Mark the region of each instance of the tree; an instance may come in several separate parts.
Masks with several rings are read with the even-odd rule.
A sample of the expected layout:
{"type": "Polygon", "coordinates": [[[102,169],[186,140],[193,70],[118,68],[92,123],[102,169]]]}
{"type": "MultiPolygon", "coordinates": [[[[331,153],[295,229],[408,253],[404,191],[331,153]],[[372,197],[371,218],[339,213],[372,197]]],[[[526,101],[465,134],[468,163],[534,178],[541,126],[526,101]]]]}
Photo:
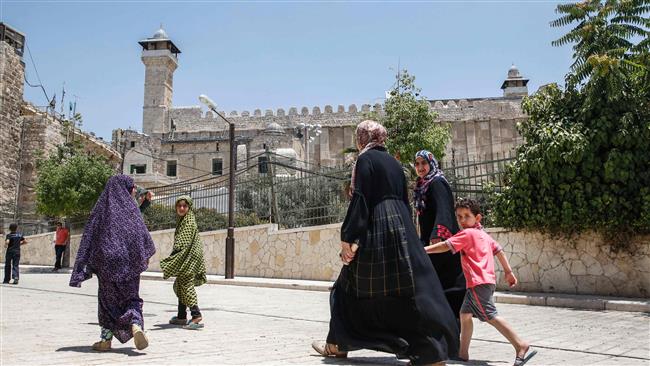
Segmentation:
{"type": "Polygon", "coordinates": [[[396,77],[396,84],[389,93],[390,97],[386,101],[384,105],[385,115],[379,119],[388,131],[387,149],[403,163],[407,164],[412,162],[417,151],[424,149],[431,151],[439,161],[444,155],[444,150],[451,137],[448,126],[435,122],[437,115],[433,112],[427,99],[421,96],[421,90],[414,84],[415,76],[411,76],[407,70],[402,70],[396,77]]]}
{"type": "Polygon", "coordinates": [[[611,72],[630,71],[644,67],[636,57],[643,53],[647,53],[650,46],[650,41],[648,37],[650,2],[646,0],[587,0],[582,2],[557,5],[556,12],[562,15],[551,23],[551,27],[562,27],[578,22],[577,26],[560,38],[551,43],[555,46],[562,46],[573,43],[574,61],[571,67],[572,72],[569,76],[572,82],[581,82],[595,73],[603,76],[611,72]],[[636,45],[633,41],[634,37],[642,37],[636,45]]]}
{"type": "Polygon", "coordinates": [[[56,216],[77,217],[89,214],[103,190],[108,179],[114,174],[114,170],[105,158],[84,153],[76,143],[59,145],[56,153],[46,158],[40,158],[37,162],[37,173],[36,194],[37,212],[49,216],[56,216]]]}
{"type": "Polygon", "coordinates": [[[518,149],[517,158],[508,171],[508,184],[495,198],[495,213],[499,224],[509,227],[572,233],[590,229],[606,233],[609,239],[620,247],[625,246],[629,235],[650,232],[650,114],[650,65],[648,53],[648,34],[649,20],[640,16],[649,11],[648,1],[589,1],[580,3],[558,5],[557,12],[564,15],[550,25],[561,26],[578,22],[577,26],[555,42],[558,46],[574,42],[575,61],[567,77],[564,89],[555,84],[544,87],[531,97],[523,100],[522,107],[530,118],[517,126],[525,141],[518,149]],[[644,34],[640,40],[636,35],[644,34]]]}

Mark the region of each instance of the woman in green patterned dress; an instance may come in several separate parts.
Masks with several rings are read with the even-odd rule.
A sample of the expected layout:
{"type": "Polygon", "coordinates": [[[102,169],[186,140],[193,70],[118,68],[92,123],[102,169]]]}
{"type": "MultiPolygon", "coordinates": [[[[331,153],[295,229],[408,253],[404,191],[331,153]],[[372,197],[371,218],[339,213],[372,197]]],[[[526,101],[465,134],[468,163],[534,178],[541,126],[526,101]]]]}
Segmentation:
{"type": "Polygon", "coordinates": [[[170,319],[170,324],[183,325],[188,329],[197,329],[203,327],[201,323],[202,315],[198,306],[198,300],[194,286],[199,286],[207,282],[202,243],[200,238],[196,221],[192,207],[194,201],[188,196],[182,196],[176,200],[175,206],[178,219],[176,230],[174,236],[174,243],[171,255],[160,262],[164,278],[176,277],[173,287],[174,291],[178,298],[178,315],[170,319]],[[187,320],[187,306],[191,310],[191,320],[187,320]]]}

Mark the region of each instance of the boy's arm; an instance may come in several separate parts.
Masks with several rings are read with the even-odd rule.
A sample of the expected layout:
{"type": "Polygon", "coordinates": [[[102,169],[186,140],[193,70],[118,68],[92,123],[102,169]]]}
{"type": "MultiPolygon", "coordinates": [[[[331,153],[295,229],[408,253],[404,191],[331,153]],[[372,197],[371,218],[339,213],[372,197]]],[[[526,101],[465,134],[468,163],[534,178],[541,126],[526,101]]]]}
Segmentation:
{"type": "Polygon", "coordinates": [[[425,249],[426,253],[430,254],[439,253],[443,253],[450,250],[450,248],[446,240],[445,242],[440,242],[430,245],[426,246],[425,249]]]}
{"type": "Polygon", "coordinates": [[[505,277],[510,286],[510,287],[514,287],[517,283],[517,279],[514,275],[508,261],[506,256],[502,250],[496,254],[496,256],[500,263],[505,275],[505,277]]]}

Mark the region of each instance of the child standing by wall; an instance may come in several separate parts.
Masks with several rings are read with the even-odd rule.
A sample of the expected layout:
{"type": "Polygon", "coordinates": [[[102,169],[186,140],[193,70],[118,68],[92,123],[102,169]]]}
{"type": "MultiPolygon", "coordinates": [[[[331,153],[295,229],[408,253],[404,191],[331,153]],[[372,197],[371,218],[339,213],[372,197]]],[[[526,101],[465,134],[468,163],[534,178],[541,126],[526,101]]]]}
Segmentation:
{"type": "Polygon", "coordinates": [[[5,258],[4,278],[3,283],[9,283],[11,276],[13,279],[13,284],[17,285],[19,280],[19,275],[20,247],[28,242],[27,241],[22,234],[17,232],[18,224],[12,223],[9,228],[11,232],[6,237],[5,244],[7,247],[5,258]]]}
{"type": "Polygon", "coordinates": [[[70,235],[69,234],[69,229],[66,228],[61,221],[57,221],[56,224],[55,241],[54,239],[55,251],[55,262],[53,270],[55,272],[62,268],[63,255],[69,242],[70,235]]]}
{"type": "Polygon", "coordinates": [[[171,255],[160,262],[164,278],[176,277],[173,287],[174,291],[178,298],[178,314],[170,320],[170,324],[185,325],[185,329],[198,329],[204,325],[199,323],[202,319],[202,315],[198,306],[198,300],[195,288],[207,282],[202,243],[200,238],[196,221],[192,207],[193,201],[188,195],[178,198],[175,205],[178,218],[178,222],[174,236],[174,243],[171,255]],[[192,320],[187,321],[187,307],[190,308],[192,320]]]}
{"type": "Polygon", "coordinates": [[[426,253],[442,253],[448,251],[461,253],[461,262],[466,281],[467,289],[464,301],[460,309],[461,335],[459,357],[464,360],[469,360],[469,347],[473,330],[473,316],[495,327],[512,344],[516,351],[515,366],[521,366],[528,362],[537,352],[531,348],[528,342],[520,338],[506,321],[498,315],[496,308],[492,300],[492,296],[496,287],[496,277],[494,269],[494,255],[498,258],[505,273],[505,277],[511,287],[516,286],[517,280],[500,245],[482,230],[481,222],[480,206],[476,201],[469,199],[463,199],[457,203],[455,207],[457,219],[463,230],[445,241],[425,247],[426,253]]]}

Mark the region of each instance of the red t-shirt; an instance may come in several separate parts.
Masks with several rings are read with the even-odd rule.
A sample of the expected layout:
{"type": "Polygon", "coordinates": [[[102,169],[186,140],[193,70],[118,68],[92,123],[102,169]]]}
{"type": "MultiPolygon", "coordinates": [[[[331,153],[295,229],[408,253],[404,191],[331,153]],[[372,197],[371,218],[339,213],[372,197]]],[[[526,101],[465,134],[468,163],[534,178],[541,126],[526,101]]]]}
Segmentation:
{"type": "Polygon", "coordinates": [[[67,228],[61,227],[63,228],[58,228],[56,229],[55,240],[55,245],[66,245],[68,240],[69,235],[69,231],[67,228]]]}
{"type": "Polygon", "coordinates": [[[502,247],[481,229],[469,228],[461,231],[445,241],[453,253],[461,252],[461,265],[465,276],[467,288],[471,288],[483,284],[496,284],[496,278],[494,266],[494,256],[502,250],[502,247]]]}

